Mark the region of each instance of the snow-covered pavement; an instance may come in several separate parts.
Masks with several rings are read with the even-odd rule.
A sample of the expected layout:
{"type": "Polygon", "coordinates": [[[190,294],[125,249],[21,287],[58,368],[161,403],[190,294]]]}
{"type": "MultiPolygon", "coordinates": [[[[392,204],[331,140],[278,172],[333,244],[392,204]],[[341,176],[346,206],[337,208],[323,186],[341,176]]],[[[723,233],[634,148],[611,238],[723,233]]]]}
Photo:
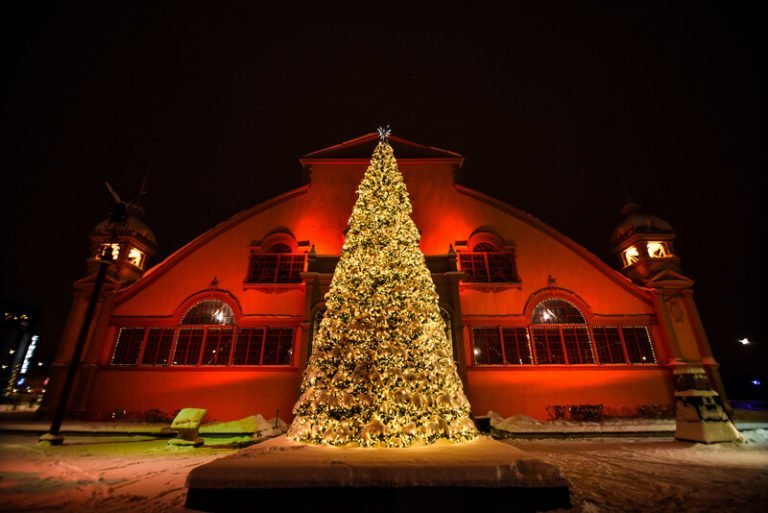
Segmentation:
{"type": "Polygon", "coordinates": [[[510,444],[527,452],[537,458],[557,465],[572,484],[571,490],[574,512],[584,513],[687,512],[768,513],[768,430],[763,429],[744,433],[751,442],[742,444],[736,443],[703,445],[656,438],[613,438],[570,440],[505,440],[510,444]]]}
{"type": "MultiPolygon", "coordinates": [[[[0,435],[0,512],[18,511],[85,512],[96,511],[100,513],[131,512],[159,512],[188,511],[183,508],[186,492],[185,479],[191,469],[221,456],[235,452],[233,448],[209,447],[200,449],[168,446],[167,439],[156,439],[138,436],[114,437],[67,437],[65,446],[58,447],[36,445],[37,437],[32,435],[0,435]]],[[[208,443],[220,444],[219,440],[207,440],[208,443]]]]}
{"type": "MultiPolygon", "coordinates": [[[[757,429],[746,433],[751,443],[699,445],[674,441],[670,438],[614,438],[565,440],[509,440],[505,442],[530,453],[532,457],[556,464],[571,481],[574,512],[767,512],[768,508],[768,429],[757,429]]],[[[129,511],[156,512],[184,512],[185,480],[191,468],[236,451],[225,446],[226,440],[206,439],[206,447],[198,449],[167,446],[167,440],[136,436],[111,437],[68,437],[64,447],[38,446],[34,435],[0,434],[0,511],[48,511],[62,513],[71,511],[109,513],[129,511]]]]}

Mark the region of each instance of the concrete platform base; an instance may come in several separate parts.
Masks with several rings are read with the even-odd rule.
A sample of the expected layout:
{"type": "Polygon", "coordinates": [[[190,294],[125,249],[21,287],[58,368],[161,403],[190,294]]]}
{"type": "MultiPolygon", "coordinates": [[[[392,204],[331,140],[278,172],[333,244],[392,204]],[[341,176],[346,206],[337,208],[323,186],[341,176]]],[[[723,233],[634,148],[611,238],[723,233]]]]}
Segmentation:
{"type": "Polygon", "coordinates": [[[570,507],[569,484],[556,466],[531,458],[524,452],[487,437],[460,444],[441,442],[430,446],[398,449],[324,447],[295,443],[284,437],[279,437],[193,469],[188,478],[187,508],[213,512],[246,510],[273,505],[293,510],[340,513],[345,511],[388,512],[470,511],[491,507],[511,511],[540,511],[570,507]]]}

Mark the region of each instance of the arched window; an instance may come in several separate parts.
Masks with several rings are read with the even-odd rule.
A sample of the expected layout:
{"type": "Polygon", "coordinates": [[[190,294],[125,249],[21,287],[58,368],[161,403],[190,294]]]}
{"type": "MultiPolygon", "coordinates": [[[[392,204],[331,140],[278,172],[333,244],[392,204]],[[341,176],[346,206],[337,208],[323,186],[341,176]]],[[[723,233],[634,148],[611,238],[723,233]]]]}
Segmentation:
{"type": "Polygon", "coordinates": [[[206,300],[198,303],[188,310],[181,322],[182,325],[191,325],[210,324],[229,325],[234,324],[234,312],[226,302],[217,299],[215,300],[206,300]]]}
{"type": "Polygon", "coordinates": [[[463,251],[459,253],[459,264],[461,271],[467,274],[463,281],[475,283],[518,283],[520,279],[517,273],[514,251],[503,248],[484,239],[471,247],[471,251],[463,251]]]}
{"type": "Polygon", "coordinates": [[[570,303],[560,299],[549,299],[538,304],[535,308],[532,315],[532,324],[585,324],[584,318],[580,311],[570,303]]]}
{"type": "Polygon", "coordinates": [[[235,325],[236,320],[232,305],[221,299],[206,299],[196,303],[184,313],[179,324],[175,327],[124,327],[119,330],[112,359],[112,365],[175,366],[288,366],[293,365],[293,348],[295,341],[295,328],[290,326],[261,326],[240,328],[235,325]]]}
{"type": "Polygon", "coordinates": [[[531,319],[532,324],[531,329],[535,356],[537,364],[591,364],[595,363],[594,355],[585,319],[579,310],[570,303],[561,299],[554,298],[544,300],[534,308],[531,319]]]}
{"type": "Polygon", "coordinates": [[[231,307],[224,301],[217,299],[212,299],[199,302],[189,309],[182,319],[178,332],[172,360],[173,365],[187,366],[206,365],[229,365],[233,342],[234,330],[234,313],[231,307]]]}

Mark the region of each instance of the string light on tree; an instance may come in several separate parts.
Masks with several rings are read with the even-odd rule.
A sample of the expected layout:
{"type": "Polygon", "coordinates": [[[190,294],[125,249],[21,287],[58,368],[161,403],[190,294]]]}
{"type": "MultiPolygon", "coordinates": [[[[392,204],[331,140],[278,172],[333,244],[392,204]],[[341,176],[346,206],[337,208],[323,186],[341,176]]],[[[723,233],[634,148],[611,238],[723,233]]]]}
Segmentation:
{"type": "Polygon", "coordinates": [[[304,374],[300,396],[294,408],[295,418],[287,435],[294,440],[318,444],[363,446],[406,447],[415,443],[432,443],[440,439],[462,441],[474,438],[477,434],[469,415],[470,405],[462,390],[440,312],[436,290],[419,245],[419,231],[410,216],[412,206],[388,138],[391,132],[388,126],[378,128],[380,140],[358,190],[358,197],[349,220],[349,228],[326,300],[327,309],[313,344],[313,351],[304,374]]]}

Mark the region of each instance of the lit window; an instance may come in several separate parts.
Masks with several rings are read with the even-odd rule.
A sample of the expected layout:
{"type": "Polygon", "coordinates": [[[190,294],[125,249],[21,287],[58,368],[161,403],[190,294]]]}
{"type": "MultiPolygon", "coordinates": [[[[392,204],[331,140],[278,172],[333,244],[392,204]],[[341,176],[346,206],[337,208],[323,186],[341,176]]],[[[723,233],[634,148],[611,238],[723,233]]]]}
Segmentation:
{"type": "Polygon", "coordinates": [[[302,254],[291,253],[291,249],[286,244],[276,244],[270,248],[269,253],[255,253],[251,255],[249,271],[247,281],[249,283],[300,283],[302,280],[300,275],[305,269],[306,254],[302,254]]]}
{"type": "Polygon", "coordinates": [[[647,251],[650,258],[664,258],[669,256],[668,249],[666,243],[662,242],[647,242],[647,251]]]}
{"type": "Polygon", "coordinates": [[[631,265],[637,262],[639,258],[639,254],[638,250],[635,246],[631,246],[623,252],[625,266],[631,265]]]}
{"type": "Polygon", "coordinates": [[[483,242],[476,245],[471,252],[460,252],[459,257],[459,264],[461,271],[467,274],[464,282],[487,283],[516,283],[520,281],[517,271],[514,252],[508,251],[499,251],[492,243],[483,242]]]}
{"type": "Polygon", "coordinates": [[[196,304],[183,317],[181,324],[186,325],[199,325],[234,324],[234,314],[230,306],[226,303],[220,300],[207,300],[196,304]]]}
{"type": "Polygon", "coordinates": [[[559,299],[548,299],[538,304],[535,308],[532,315],[532,324],[585,324],[584,318],[580,311],[569,302],[559,299]]]}
{"type": "Polygon", "coordinates": [[[127,258],[128,262],[133,265],[139,268],[143,268],[144,260],[144,254],[139,250],[135,248],[130,248],[127,258]]]}
{"type": "Polygon", "coordinates": [[[105,251],[111,251],[111,257],[114,262],[118,259],[120,252],[120,245],[116,243],[107,243],[105,244],[100,244],[99,249],[95,258],[99,258],[105,251]]]}

